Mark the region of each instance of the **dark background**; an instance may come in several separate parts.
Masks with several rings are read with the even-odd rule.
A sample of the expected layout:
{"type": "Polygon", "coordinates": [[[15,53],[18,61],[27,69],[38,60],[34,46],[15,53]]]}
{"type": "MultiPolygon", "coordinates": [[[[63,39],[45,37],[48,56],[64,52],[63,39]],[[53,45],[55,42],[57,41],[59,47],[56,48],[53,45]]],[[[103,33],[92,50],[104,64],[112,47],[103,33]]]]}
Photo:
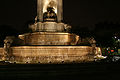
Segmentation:
{"type": "Polygon", "coordinates": [[[120,72],[119,74],[120,69],[120,65],[115,63],[114,64],[110,63],[112,64],[104,63],[84,63],[80,64],[55,64],[57,65],[53,64],[43,64],[45,65],[39,64],[19,64],[15,65],[15,64],[4,65],[0,65],[0,80],[119,80],[119,78],[120,72]]]}
{"type": "MultiPolygon", "coordinates": [[[[64,0],[64,22],[68,24],[72,25],[72,32],[73,32],[80,35],[89,36],[89,32],[93,37],[94,35],[95,39],[99,41],[104,40],[109,40],[114,33],[119,33],[120,27],[120,4],[119,6],[120,1],[118,0],[74,0],[64,0]]],[[[34,22],[34,19],[36,15],[36,0],[1,0],[0,3],[0,42],[2,42],[4,40],[5,36],[12,35],[16,35],[21,34],[27,32],[29,32],[28,28],[28,24],[34,22]]]]}

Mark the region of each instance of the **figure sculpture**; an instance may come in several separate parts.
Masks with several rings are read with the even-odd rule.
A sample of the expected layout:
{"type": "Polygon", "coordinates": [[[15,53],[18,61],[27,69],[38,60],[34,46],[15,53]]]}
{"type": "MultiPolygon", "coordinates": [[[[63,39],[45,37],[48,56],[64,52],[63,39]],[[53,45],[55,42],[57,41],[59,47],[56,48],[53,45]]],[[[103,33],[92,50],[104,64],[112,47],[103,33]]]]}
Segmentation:
{"type": "Polygon", "coordinates": [[[45,22],[49,21],[47,22],[57,22],[57,16],[55,12],[54,6],[55,2],[53,1],[51,1],[47,7],[47,13],[46,11],[43,15],[43,21],[45,22]]]}
{"type": "Polygon", "coordinates": [[[11,37],[10,36],[6,37],[6,39],[4,41],[4,59],[9,60],[10,55],[11,51],[11,49],[10,49],[12,42],[13,44],[13,38],[15,37],[11,37]]]}

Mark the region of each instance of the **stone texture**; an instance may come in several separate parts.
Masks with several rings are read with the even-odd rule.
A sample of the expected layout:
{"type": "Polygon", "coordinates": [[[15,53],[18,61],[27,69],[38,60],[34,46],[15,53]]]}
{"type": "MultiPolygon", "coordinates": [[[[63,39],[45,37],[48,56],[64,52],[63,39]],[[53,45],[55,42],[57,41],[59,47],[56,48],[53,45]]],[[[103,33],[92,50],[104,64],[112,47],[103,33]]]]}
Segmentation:
{"type": "MultiPolygon", "coordinates": [[[[49,3],[47,2],[51,0],[46,0],[48,1],[44,0],[37,0],[37,17],[40,22],[43,22],[43,18],[44,8],[46,5],[46,3],[49,3]]],[[[56,12],[58,16],[57,19],[58,22],[61,22],[63,19],[63,8],[62,4],[63,4],[62,0],[52,0],[56,2],[57,6],[56,5],[57,9],[56,11],[58,12],[56,12]]]]}
{"type": "Polygon", "coordinates": [[[51,32],[37,32],[35,33],[31,33],[20,35],[19,36],[20,39],[23,40],[25,45],[76,45],[79,39],[79,36],[75,35],[76,34],[65,33],[61,33],[53,32],[55,33],[51,32]]]}
{"type": "Polygon", "coordinates": [[[0,60],[1,62],[4,56],[4,49],[2,48],[0,48],[0,60]]]}
{"type": "MultiPolygon", "coordinates": [[[[37,62],[44,63],[51,63],[49,62],[56,63],[61,63],[63,62],[68,63],[66,62],[70,63],[74,61],[74,62],[78,62],[79,64],[79,62],[88,61],[93,61],[94,59],[94,55],[96,55],[92,53],[92,47],[86,46],[22,46],[18,47],[11,47],[12,51],[12,55],[9,59],[9,61],[13,62],[24,63],[26,62],[31,63],[39,63],[37,62]]],[[[102,53],[100,52],[98,47],[96,47],[96,52],[98,53],[102,53]]],[[[0,53],[2,50],[3,49],[0,49],[0,53]]],[[[2,54],[0,55],[1,57],[2,55],[2,54]]]]}
{"type": "Polygon", "coordinates": [[[32,29],[33,32],[37,32],[35,31],[40,32],[69,32],[69,31],[71,28],[72,27],[68,25],[63,23],[49,22],[39,22],[29,25],[29,28],[32,29]]]}

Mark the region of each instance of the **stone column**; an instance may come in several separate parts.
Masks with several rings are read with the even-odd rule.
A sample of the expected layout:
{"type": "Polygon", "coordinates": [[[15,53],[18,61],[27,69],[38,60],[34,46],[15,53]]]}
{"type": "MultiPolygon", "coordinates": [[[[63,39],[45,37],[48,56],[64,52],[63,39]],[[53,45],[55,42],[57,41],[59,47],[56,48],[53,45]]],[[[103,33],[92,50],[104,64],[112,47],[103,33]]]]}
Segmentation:
{"type": "Polygon", "coordinates": [[[43,0],[37,0],[37,15],[38,21],[43,22],[43,0]]]}
{"type": "Polygon", "coordinates": [[[60,22],[63,20],[63,0],[58,0],[57,5],[57,21],[60,22]]]}

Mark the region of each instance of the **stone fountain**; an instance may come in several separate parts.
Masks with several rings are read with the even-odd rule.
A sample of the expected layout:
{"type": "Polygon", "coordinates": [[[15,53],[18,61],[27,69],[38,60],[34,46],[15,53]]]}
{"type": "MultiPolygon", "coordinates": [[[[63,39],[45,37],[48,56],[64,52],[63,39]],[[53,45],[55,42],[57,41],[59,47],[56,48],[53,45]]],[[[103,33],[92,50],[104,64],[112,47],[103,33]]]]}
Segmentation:
{"type": "Polygon", "coordinates": [[[37,15],[35,19],[35,23],[30,25],[29,26],[29,27],[32,31],[32,33],[27,33],[19,35],[18,36],[17,38],[15,37],[8,36],[4,41],[4,48],[0,48],[0,60],[5,61],[20,63],[44,63],[42,64],[51,63],[70,63],[75,62],[77,63],[85,61],[94,61],[94,56],[95,56],[102,53],[99,47],[96,47],[96,40],[95,42],[94,38],[89,38],[88,41],[91,45],[92,46],[77,46],[81,40],[81,38],[77,35],[69,32],[72,27],[69,25],[63,23],[63,8],[62,4],[63,4],[62,0],[37,0],[37,15]]]}

